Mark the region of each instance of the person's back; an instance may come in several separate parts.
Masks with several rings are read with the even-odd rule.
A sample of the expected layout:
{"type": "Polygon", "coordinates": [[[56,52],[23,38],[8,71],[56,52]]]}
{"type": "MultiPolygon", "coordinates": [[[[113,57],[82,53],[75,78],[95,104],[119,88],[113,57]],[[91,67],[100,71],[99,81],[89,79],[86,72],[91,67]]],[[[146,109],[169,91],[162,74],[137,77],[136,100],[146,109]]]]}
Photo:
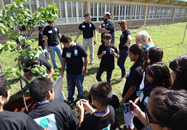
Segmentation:
{"type": "Polygon", "coordinates": [[[34,109],[33,109],[27,114],[30,116],[41,126],[48,129],[51,128],[54,130],[56,129],[61,130],[72,130],[76,129],[78,123],[78,119],[76,117],[73,113],[71,109],[68,105],[63,102],[52,102],[54,98],[53,84],[50,79],[46,78],[35,78],[31,83],[29,87],[30,95],[31,97],[37,101],[37,103],[34,109]]]}
{"type": "Polygon", "coordinates": [[[84,99],[77,102],[77,108],[78,108],[80,112],[79,123],[80,130],[99,130],[108,129],[112,130],[114,129],[115,115],[114,109],[112,106],[108,105],[112,98],[112,89],[109,83],[103,82],[98,82],[93,85],[90,91],[91,96],[93,105],[97,108],[96,111],[94,111],[86,100],[84,100],[84,99]],[[84,119],[84,109],[88,110],[91,114],[92,115],[90,115],[84,119]]]}

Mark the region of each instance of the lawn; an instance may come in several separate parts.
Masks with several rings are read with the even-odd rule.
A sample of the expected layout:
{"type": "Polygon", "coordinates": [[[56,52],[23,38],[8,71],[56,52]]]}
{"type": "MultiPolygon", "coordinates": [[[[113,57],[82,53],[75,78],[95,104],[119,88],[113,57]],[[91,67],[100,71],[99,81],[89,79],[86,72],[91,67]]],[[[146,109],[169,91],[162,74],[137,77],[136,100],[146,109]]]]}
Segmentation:
{"type": "MultiPolygon", "coordinates": [[[[136,33],[142,30],[146,30],[150,35],[155,45],[161,47],[164,51],[163,63],[169,64],[170,60],[177,56],[184,54],[187,54],[187,35],[183,44],[180,44],[182,41],[184,34],[185,27],[187,23],[187,22],[185,23],[179,23],[166,25],[146,26],[140,27],[142,28],[134,29],[130,30],[132,35],[133,39],[131,43],[132,45],[135,41],[135,37],[136,33]]],[[[98,48],[101,43],[100,36],[99,32],[98,34],[98,38],[97,43],[95,46],[95,66],[88,65],[88,73],[85,77],[84,82],[84,92],[86,98],[87,96],[91,86],[96,82],[96,75],[97,71],[100,61],[97,57],[97,52],[98,48]]],[[[113,90],[119,97],[120,100],[125,81],[119,82],[115,80],[121,76],[121,72],[119,68],[116,63],[112,76],[112,86],[113,90]]],[[[16,57],[16,53],[7,52],[3,52],[0,56],[0,62],[4,70],[8,69],[9,68],[16,67],[16,63],[12,60],[16,57]]],[[[10,83],[10,91],[11,95],[16,95],[11,98],[14,99],[18,97],[22,95],[20,94],[15,94],[20,91],[20,84],[16,80],[12,79],[10,83]]],[[[116,111],[116,115],[120,124],[120,125],[123,129],[124,126],[123,115],[123,108],[121,105],[116,111]]],[[[116,31],[115,34],[115,45],[118,47],[120,37],[121,33],[120,31],[116,31]]],[[[63,80],[63,90],[66,96],[67,96],[67,85],[65,77],[63,80]]],[[[126,65],[127,73],[130,68],[132,64],[132,62],[130,62],[129,58],[127,58],[126,65]]],[[[77,42],[82,45],[82,36],[80,36],[77,42]]],[[[106,81],[106,75],[105,72],[102,76],[103,81],[106,81]]],[[[38,43],[37,44],[37,40],[33,45],[33,47],[36,47],[38,43]]],[[[59,67],[60,67],[60,63],[58,59],[56,58],[58,62],[59,67]]],[[[71,37],[74,41],[75,35],[71,37]]],[[[78,94],[76,93],[75,97],[78,94]]],[[[51,59],[50,62],[51,64],[51,59]]]]}

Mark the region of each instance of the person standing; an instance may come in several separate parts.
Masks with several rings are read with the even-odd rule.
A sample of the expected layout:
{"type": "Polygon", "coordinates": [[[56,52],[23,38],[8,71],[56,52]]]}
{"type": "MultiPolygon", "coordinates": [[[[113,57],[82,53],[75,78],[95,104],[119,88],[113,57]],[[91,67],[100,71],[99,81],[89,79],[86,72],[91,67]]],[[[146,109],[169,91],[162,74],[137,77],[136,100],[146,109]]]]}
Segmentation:
{"type": "Polygon", "coordinates": [[[83,85],[84,75],[87,74],[88,70],[88,60],[86,51],[78,44],[73,42],[72,41],[71,37],[67,35],[62,35],[60,42],[63,43],[64,47],[62,57],[63,58],[62,63],[62,77],[64,74],[65,62],[67,66],[67,77],[68,95],[68,104],[71,106],[73,103],[74,99],[73,94],[74,96],[75,86],[76,85],[78,90],[78,94],[77,98],[82,99],[84,99],[83,92],[83,85]],[[83,57],[84,59],[84,72],[83,69],[83,57]]]}
{"type": "Polygon", "coordinates": [[[121,71],[121,77],[116,80],[118,81],[123,81],[121,80],[125,79],[126,75],[125,62],[127,57],[129,53],[128,51],[130,44],[130,43],[132,39],[130,31],[127,28],[127,22],[125,20],[121,20],[118,24],[120,25],[120,30],[122,31],[122,35],[120,37],[119,50],[119,54],[120,56],[118,60],[118,66],[120,67],[121,71]]]}
{"type": "Polygon", "coordinates": [[[74,42],[76,43],[77,40],[81,33],[82,31],[83,33],[83,48],[87,51],[88,46],[89,47],[90,55],[90,63],[93,67],[94,65],[94,45],[96,44],[97,40],[97,36],[96,27],[91,21],[91,14],[87,13],[84,15],[85,21],[79,25],[79,30],[76,38],[74,42]],[[93,35],[94,37],[94,42],[93,39],[93,35]]]}
{"type": "Polygon", "coordinates": [[[48,22],[48,26],[46,26],[43,33],[44,35],[45,44],[47,49],[51,56],[51,58],[53,65],[54,69],[58,68],[55,57],[55,50],[59,58],[60,62],[62,62],[62,51],[60,46],[59,43],[58,39],[60,39],[61,35],[59,31],[59,28],[55,26],[54,25],[54,21],[46,21],[48,22]]]}
{"type": "Polygon", "coordinates": [[[110,12],[105,12],[104,15],[103,19],[104,21],[99,27],[99,33],[101,33],[101,40],[102,44],[104,44],[103,37],[104,33],[110,33],[112,37],[111,45],[112,43],[114,46],[115,42],[115,28],[114,24],[111,20],[111,16],[110,12]]]}

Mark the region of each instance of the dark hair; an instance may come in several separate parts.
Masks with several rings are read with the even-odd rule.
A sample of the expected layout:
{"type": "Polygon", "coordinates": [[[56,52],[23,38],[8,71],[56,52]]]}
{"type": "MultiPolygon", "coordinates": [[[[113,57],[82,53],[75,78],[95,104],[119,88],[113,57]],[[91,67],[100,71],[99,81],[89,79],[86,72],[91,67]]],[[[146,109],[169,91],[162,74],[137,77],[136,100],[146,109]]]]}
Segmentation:
{"type": "Polygon", "coordinates": [[[112,88],[110,84],[106,82],[98,82],[94,84],[91,88],[90,93],[93,99],[101,103],[102,106],[107,106],[111,100],[112,98],[112,88]]]}
{"type": "Polygon", "coordinates": [[[86,13],[85,15],[84,13],[84,17],[87,17],[91,15],[90,13],[86,13]]]}
{"type": "Polygon", "coordinates": [[[48,21],[47,19],[47,23],[53,23],[55,21],[48,21]]]}
{"type": "Polygon", "coordinates": [[[38,29],[40,32],[44,27],[43,26],[39,26],[38,29]]]}
{"type": "Polygon", "coordinates": [[[104,39],[108,39],[106,40],[112,39],[112,37],[110,33],[104,33],[103,38],[104,39]]]}
{"type": "Polygon", "coordinates": [[[156,119],[160,126],[164,127],[168,127],[171,130],[185,130],[187,127],[187,91],[183,90],[177,90],[179,91],[173,90],[169,90],[165,88],[161,87],[156,87],[151,93],[150,100],[152,101],[151,105],[152,111],[152,116],[156,119]]]}
{"type": "Polygon", "coordinates": [[[151,47],[148,51],[148,57],[150,61],[149,65],[150,64],[152,64],[157,62],[161,62],[163,57],[163,50],[159,47],[158,47],[154,46],[156,47],[151,47]]]}
{"type": "Polygon", "coordinates": [[[67,42],[72,41],[72,38],[68,35],[62,35],[61,39],[60,37],[60,42],[65,43],[69,43],[67,42]]]}
{"type": "Polygon", "coordinates": [[[29,86],[29,91],[31,98],[32,98],[36,101],[38,102],[42,101],[46,99],[46,94],[47,96],[48,91],[52,91],[53,85],[52,81],[48,78],[44,77],[40,78],[37,78],[32,81],[29,86]]]}
{"type": "Polygon", "coordinates": [[[110,12],[105,12],[106,16],[107,17],[109,18],[107,19],[111,19],[111,15],[110,12]]]}
{"type": "Polygon", "coordinates": [[[25,31],[26,29],[26,27],[27,26],[23,25],[18,29],[21,31],[25,31]]]}
{"type": "Polygon", "coordinates": [[[162,62],[157,62],[157,63],[150,65],[147,67],[147,73],[153,78],[154,78],[152,85],[153,83],[153,87],[158,86],[162,86],[168,88],[171,86],[171,79],[170,72],[167,66],[162,62]]]}
{"type": "Polygon", "coordinates": [[[127,29],[127,22],[124,20],[119,21],[118,23],[121,27],[123,31],[127,29]]]}
{"type": "Polygon", "coordinates": [[[8,82],[4,77],[0,77],[0,96],[7,97],[8,97],[8,91],[9,87],[8,86],[8,82]]]}
{"type": "Polygon", "coordinates": [[[173,89],[186,89],[187,91],[187,54],[185,54],[180,56],[179,56],[172,60],[169,65],[170,69],[171,69],[175,72],[176,76],[176,78],[173,83],[172,88],[173,89]]]}
{"type": "Polygon", "coordinates": [[[136,63],[136,64],[140,64],[139,63],[143,66],[144,59],[146,48],[141,44],[136,45],[138,44],[136,44],[134,44],[130,46],[129,50],[132,54],[137,55],[139,55],[139,57],[136,63]]]}

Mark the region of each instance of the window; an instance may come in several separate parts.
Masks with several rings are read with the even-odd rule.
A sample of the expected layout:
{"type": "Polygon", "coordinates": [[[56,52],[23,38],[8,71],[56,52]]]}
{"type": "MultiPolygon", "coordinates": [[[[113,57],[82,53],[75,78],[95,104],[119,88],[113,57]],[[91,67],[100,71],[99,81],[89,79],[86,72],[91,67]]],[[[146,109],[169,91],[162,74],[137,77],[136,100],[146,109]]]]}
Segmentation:
{"type": "Polygon", "coordinates": [[[165,16],[166,11],[166,7],[158,7],[157,13],[158,11],[157,15],[157,18],[164,18],[165,16]]]}
{"type": "Polygon", "coordinates": [[[186,13],[186,8],[181,8],[180,13],[180,17],[185,17],[186,13]]]}
{"type": "Polygon", "coordinates": [[[156,6],[149,6],[147,12],[148,10],[147,15],[147,19],[152,19],[156,18],[156,14],[157,8],[156,6]]]}
{"type": "Polygon", "coordinates": [[[176,8],[175,13],[175,17],[178,17],[176,18],[180,17],[180,8],[176,8]]]}
{"type": "Polygon", "coordinates": [[[174,8],[173,7],[169,7],[166,9],[166,13],[165,17],[168,18],[172,18],[173,16],[174,8]]]}
{"type": "Polygon", "coordinates": [[[144,19],[144,6],[134,5],[132,7],[132,14],[131,19],[139,20],[140,19],[144,19]]]}

